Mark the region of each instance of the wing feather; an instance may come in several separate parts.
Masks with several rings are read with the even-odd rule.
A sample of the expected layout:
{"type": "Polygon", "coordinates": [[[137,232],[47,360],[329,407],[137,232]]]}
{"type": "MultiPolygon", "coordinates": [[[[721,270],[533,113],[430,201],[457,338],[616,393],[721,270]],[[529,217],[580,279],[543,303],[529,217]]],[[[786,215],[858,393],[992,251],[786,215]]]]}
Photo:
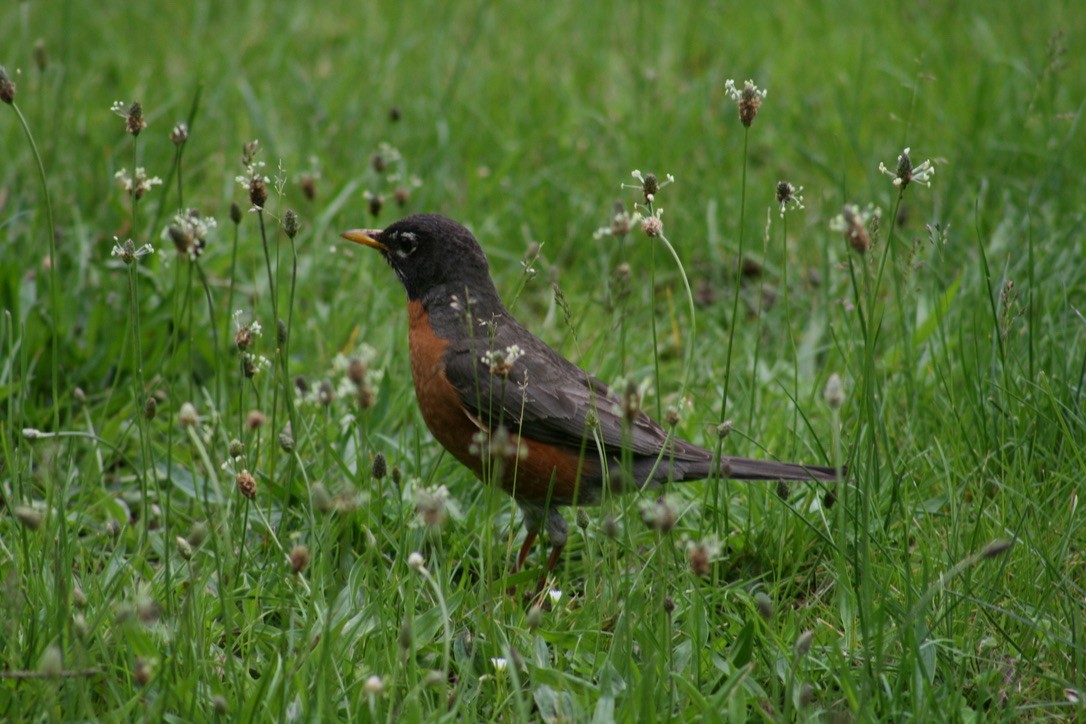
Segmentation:
{"type": "MultiPolygon", "coordinates": [[[[638,413],[626,431],[617,396],[601,381],[589,375],[556,352],[507,315],[496,316],[487,337],[449,344],[445,352],[446,374],[470,413],[491,428],[499,424],[530,439],[576,449],[593,436],[588,424],[588,414],[592,410],[599,423],[600,438],[609,457],[617,457],[625,446],[637,456],[656,456],[667,439],[667,433],[659,424],[643,413],[638,413]],[[522,351],[505,378],[492,374],[482,359],[488,350],[506,350],[515,344],[522,351]]],[[[675,441],[676,459],[702,459],[706,452],[683,441],[675,441]]]]}

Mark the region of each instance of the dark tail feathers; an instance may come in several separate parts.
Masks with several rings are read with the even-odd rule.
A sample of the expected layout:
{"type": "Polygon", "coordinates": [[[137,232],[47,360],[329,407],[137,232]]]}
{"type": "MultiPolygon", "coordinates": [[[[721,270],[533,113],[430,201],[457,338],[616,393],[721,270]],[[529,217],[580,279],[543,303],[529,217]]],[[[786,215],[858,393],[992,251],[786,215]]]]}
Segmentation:
{"type": "MultiPolygon", "coordinates": [[[[747,480],[787,480],[833,482],[843,479],[847,474],[847,470],[833,467],[750,459],[746,458],[725,456],[722,460],[726,468],[720,471],[720,477],[747,480]]],[[[696,480],[712,477],[709,461],[701,464],[692,465],[686,469],[683,480],[696,480]]]]}

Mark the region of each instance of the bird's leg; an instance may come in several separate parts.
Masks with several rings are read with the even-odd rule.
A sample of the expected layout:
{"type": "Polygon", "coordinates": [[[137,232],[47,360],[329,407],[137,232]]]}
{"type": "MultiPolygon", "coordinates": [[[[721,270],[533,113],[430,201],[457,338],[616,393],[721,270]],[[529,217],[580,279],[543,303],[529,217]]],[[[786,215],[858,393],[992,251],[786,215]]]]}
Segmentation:
{"type": "Polygon", "coordinates": [[[553,508],[530,505],[521,502],[526,532],[526,536],[518,555],[514,573],[522,568],[541,529],[545,529],[553,549],[548,558],[546,568],[540,579],[535,592],[528,600],[534,600],[540,597],[546,586],[547,579],[556,567],[568,539],[568,528],[565,520],[559,512],[553,508]]]}
{"type": "Polygon", "coordinates": [[[547,561],[546,575],[548,575],[554,571],[565,547],[565,543],[553,545],[552,549],[547,561]]]}
{"type": "Polygon", "coordinates": [[[544,572],[540,577],[537,584],[536,590],[530,598],[536,605],[545,606],[549,611],[549,606],[544,598],[544,594],[547,589],[547,580],[556,567],[558,562],[565,547],[564,542],[560,545],[554,545],[548,558],[546,568],[544,572]]]}
{"type": "MultiPolygon", "coordinates": [[[[538,537],[538,530],[527,529],[525,538],[510,572],[510,576],[522,569],[534,543],[538,537]]],[[[516,587],[511,585],[507,589],[506,594],[512,597],[516,597],[516,587]]]]}
{"type": "Polygon", "coordinates": [[[524,541],[519,551],[515,564],[511,572],[515,573],[523,568],[530,551],[538,536],[538,531],[529,529],[526,533],[524,541]]]}

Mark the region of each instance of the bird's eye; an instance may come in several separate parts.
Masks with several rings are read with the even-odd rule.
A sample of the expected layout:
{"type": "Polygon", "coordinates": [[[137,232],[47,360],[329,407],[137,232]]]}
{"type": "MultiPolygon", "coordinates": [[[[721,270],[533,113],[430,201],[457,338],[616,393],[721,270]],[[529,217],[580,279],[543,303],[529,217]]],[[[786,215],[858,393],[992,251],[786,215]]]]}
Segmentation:
{"type": "Polygon", "coordinates": [[[399,246],[398,250],[401,256],[409,256],[415,252],[418,246],[418,242],[415,234],[408,232],[400,234],[397,240],[399,242],[399,246]]]}

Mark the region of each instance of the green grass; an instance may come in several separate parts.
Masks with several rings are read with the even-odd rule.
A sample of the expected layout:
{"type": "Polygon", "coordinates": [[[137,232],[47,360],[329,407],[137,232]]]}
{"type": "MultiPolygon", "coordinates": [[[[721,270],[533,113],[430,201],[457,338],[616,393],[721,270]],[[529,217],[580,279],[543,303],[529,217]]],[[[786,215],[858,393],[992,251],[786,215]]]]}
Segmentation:
{"type": "Polygon", "coordinates": [[[322,5],[193,2],[182,6],[10,2],[0,10],[1,60],[18,85],[15,102],[39,148],[52,207],[51,221],[34,154],[13,107],[0,109],[0,718],[482,720],[1083,718],[1085,522],[1077,507],[1086,471],[1084,178],[1082,13],[1071,3],[920,3],[654,4],[326,3],[322,5]],[[713,447],[722,413],[734,423],[724,452],[850,466],[847,485],[825,486],[696,483],[668,490],[680,519],[667,534],[647,529],[637,510],[656,493],[610,500],[571,519],[570,546],[550,585],[563,594],[548,610],[533,610],[504,588],[531,589],[546,558],[539,547],[524,574],[505,576],[522,534],[512,500],[483,486],[432,441],[413,402],[402,290],[382,260],[337,238],[343,229],[386,223],[412,211],[438,211],[469,224],[488,251],[497,285],[525,325],[604,380],[648,383],[647,411],[681,407],[680,435],[713,447]],[[666,249],[642,236],[592,238],[620,199],[631,209],[639,192],[621,188],[634,168],[677,177],[655,200],[697,300],[695,337],[679,268],[666,249]],[[163,232],[177,211],[182,202],[219,222],[197,263],[177,255],[163,232]],[[861,256],[829,225],[846,202],[883,209],[873,248],[861,256]],[[906,148],[937,165],[932,187],[897,190],[876,169],[906,148]],[[258,138],[271,193],[263,214],[249,213],[241,146],[258,138]],[[725,79],[752,79],[770,93],[748,132],[723,90],[725,79]],[[251,351],[271,364],[248,380],[234,342],[233,309],[264,326],[251,351]],[[428,529],[415,508],[420,490],[445,484],[452,502],[441,525],[428,529]],[[167,181],[134,203],[112,177],[138,165],[167,181]],[[365,359],[373,406],[362,408],[336,355],[365,359]],[[805,208],[780,219],[772,193],[779,178],[804,186],[805,208]],[[135,139],[109,109],[113,100],[141,101],[149,126],[135,139]],[[157,249],[129,266],[110,254],[115,236],[157,249]],[[707,576],[692,571],[687,544],[719,543],[707,576]],[[296,376],[337,393],[328,405],[294,397],[296,376]],[[844,380],[845,403],[834,411],[822,398],[831,373],[844,380]],[[403,156],[382,173],[370,161],[383,142],[403,156]],[[412,175],[422,181],[400,210],[392,191],[412,175]],[[292,244],[279,225],[289,207],[303,224],[292,244]],[[257,481],[251,502],[234,484],[242,467],[257,481]],[[191,132],[181,154],[168,136],[186,118],[191,132]],[[387,197],[376,222],[367,210],[366,191],[387,197]],[[533,241],[542,245],[530,276],[520,264],[533,241]],[[193,428],[178,424],[184,402],[201,416],[193,428]],[[290,329],[277,353],[275,309],[290,329]],[[312,201],[299,179],[319,172],[312,201]],[[423,555],[425,574],[407,565],[411,552],[423,555]],[[248,411],[262,410],[266,424],[250,428],[248,411]],[[688,406],[677,399],[689,364],[688,406]],[[630,265],[628,296],[615,271],[630,265]],[[373,476],[378,453],[392,473],[373,476]],[[737,274],[740,244],[750,269],[737,274]]]}

